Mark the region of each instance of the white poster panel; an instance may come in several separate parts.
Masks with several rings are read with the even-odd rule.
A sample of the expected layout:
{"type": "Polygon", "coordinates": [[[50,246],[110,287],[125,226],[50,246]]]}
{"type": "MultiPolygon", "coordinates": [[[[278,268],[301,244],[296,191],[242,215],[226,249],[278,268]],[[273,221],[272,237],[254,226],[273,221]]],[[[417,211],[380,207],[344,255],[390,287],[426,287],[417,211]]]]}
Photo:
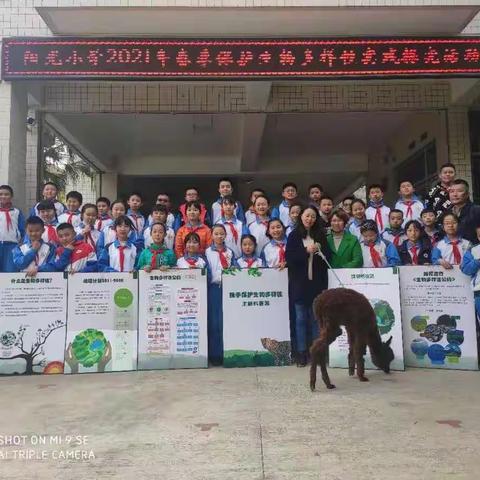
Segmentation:
{"type": "Polygon", "coordinates": [[[458,267],[448,270],[438,266],[418,266],[414,267],[400,267],[400,274],[402,314],[405,339],[405,357],[407,366],[434,368],[478,370],[478,361],[474,299],[470,278],[462,273],[458,267]]]}
{"type": "Polygon", "coordinates": [[[207,299],[207,276],[205,270],[197,269],[171,269],[167,271],[139,272],[139,287],[140,291],[139,306],[138,369],[208,368],[207,299]]]}
{"type": "MultiPolygon", "coordinates": [[[[391,347],[394,353],[395,357],[390,366],[391,370],[404,370],[404,363],[403,342],[399,285],[399,275],[398,268],[362,268],[360,269],[335,269],[335,272],[329,270],[329,288],[335,288],[342,287],[349,288],[363,294],[370,302],[375,312],[379,331],[384,342],[392,336],[391,347]]],[[[330,345],[329,354],[329,365],[333,367],[348,368],[348,355],[349,347],[345,328],[342,326],[343,334],[330,345]]],[[[371,361],[369,348],[365,357],[365,368],[370,369],[376,368],[371,361]]]]}
{"type": "Polygon", "coordinates": [[[267,366],[290,364],[290,338],[288,288],[288,270],[266,269],[251,268],[253,269],[231,269],[223,273],[223,328],[224,350],[224,367],[267,366]]]}
{"type": "Polygon", "coordinates": [[[34,278],[25,277],[25,273],[12,274],[0,273],[0,375],[27,374],[46,374],[63,373],[64,367],[64,355],[66,327],[67,281],[62,273],[40,273],[34,278]]]}
{"type": "Polygon", "coordinates": [[[133,273],[79,273],[69,276],[68,285],[68,314],[67,339],[65,353],[65,373],[85,373],[135,370],[137,361],[138,296],[138,282],[133,273]]]}

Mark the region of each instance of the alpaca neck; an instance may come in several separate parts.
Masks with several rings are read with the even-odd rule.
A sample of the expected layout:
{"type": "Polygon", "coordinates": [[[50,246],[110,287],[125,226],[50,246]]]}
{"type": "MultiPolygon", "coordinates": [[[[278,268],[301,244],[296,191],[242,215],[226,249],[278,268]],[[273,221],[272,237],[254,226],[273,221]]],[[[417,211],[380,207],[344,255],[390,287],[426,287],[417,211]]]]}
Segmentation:
{"type": "Polygon", "coordinates": [[[376,354],[380,354],[381,352],[382,347],[382,343],[380,335],[377,329],[374,329],[376,330],[370,334],[368,341],[368,346],[371,352],[372,353],[376,354]]]}

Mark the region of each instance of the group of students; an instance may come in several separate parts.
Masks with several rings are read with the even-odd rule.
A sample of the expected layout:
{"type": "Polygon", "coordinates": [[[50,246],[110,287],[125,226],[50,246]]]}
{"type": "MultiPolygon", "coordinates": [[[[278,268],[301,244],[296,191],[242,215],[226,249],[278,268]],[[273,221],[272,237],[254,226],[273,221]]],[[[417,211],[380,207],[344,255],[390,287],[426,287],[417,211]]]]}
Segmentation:
{"type": "MultiPolygon", "coordinates": [[[[417,197],[411,181],[401,181],[399,188],[400,197],[392,210],[383,203],[383,186],[371,185],[368,189],[368,206],[361,199],[347,197],[335,211],[334,202],[317,183],[308,188],[308,202],[299,200],[297,185],[289,181],[282,186],[282,202],[273,209],[264,190],[256,189],[251,192],[250,204],[246,211],[233,196],[232,182],[224,177],[218,184],[219,197],[208,210],[201,201],[196,187],[185,190],[185,202],[173,213],[168,194],[160,192],[148,218],[142,214],[143,200],[141,193],[131,193],[126,202],[99,197],[95,204],[83,202],[82,194],[73,190],[66,195],[66,206],[57,199],[57,185],[47,182],[43,189],[43,199],[32,208],[26,221],[21,211],[13,206],[13,189],[7,185],[0,186],[0,272],[24,272],[29,277],[41,272],[126,272],[172,268],[206,268],[208,272],[209,320],[209,358],[214,363],[220,363],[223,356],[222,339],[222,302],[221,281],[223,269],[232,267],[245,268],[260,267],[284,269],[287,265],[287,239],[302,221],[306,224],[303,215],[308,209],[320,224],[325,240],[321,246],[334,268],[344,268],[439,264],[447,268],[462,264],[465,272],[476,278],[480,267],[480,260],[469,240],[461,237],[458,230],[459,220],[448,203],[448,187],[440,181],[441,188],[432,190],[425,204],[417,197]]],[[[308,259],[316,248],[306,242],[308,235],[304,232],[299,254],[308,259]]],[[[447,171],[455,168],[449,164],[440,168],[447,171]]]]}

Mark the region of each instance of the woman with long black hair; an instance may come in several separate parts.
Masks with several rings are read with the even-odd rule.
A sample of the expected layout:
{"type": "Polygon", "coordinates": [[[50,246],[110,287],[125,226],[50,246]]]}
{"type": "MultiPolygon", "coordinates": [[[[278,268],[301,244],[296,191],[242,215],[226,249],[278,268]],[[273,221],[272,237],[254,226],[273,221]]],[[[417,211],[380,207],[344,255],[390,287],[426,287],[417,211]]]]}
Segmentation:
{"type": "Polygon", "coordinates": [[[320,249],[329,261],[331,254],[321,220],[317,209],[311,205],[302,210],[297,226],[289,235],[286,248],[286,257],[289,273],[289,287],[290,295],[295,307],[295,332],[297,359],[297,365],[303,367],[307,362],[307,343],[318,336],[318,329],[312,308],[314,298],[328,286],[328,266],[318,253],[320,249]]]}

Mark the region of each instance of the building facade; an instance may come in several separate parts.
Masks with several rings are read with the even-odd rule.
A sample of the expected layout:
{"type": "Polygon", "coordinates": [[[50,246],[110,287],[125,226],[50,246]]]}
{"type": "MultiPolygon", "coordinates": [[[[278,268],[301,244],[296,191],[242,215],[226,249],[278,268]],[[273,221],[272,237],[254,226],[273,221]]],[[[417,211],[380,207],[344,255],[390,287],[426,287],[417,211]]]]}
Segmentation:
{"type": "MultiPolygon", "coordinates": [[[[428,185],[440,164],[450,161],[456,165],[458,176],[472,183],[476,157],[473,147],[471,119],[480,101],[480,83],[474,75],[458,77],[446,73],[426,77],[309,79],[292,76],[261,81],[246,78],[199,80],[92,79],[10,79],[0,82],[0,182],[13,185],[18,206],[25,208],[35,203],[43,174],[44,128],[52,129],[102,176],[94,192],[114,198],[132,190],[143,190],[151,202],[158,190],[178,191],[194,182],[206,192],[215,190],[215,179],[226,174],[234,178],[239,196],[246,200],[250,188],[258,184],[275,194],[283,181],[295,180],[303,190],[312,182],[321,183],[337,200],[369,182],[386,183],[388,199],[396,197],[396,180],[409,175],[421,189],[428,185]]],[[[143,38],[201,39],[210,38],[256,39],[287,38],[439,37],[468,37],[480,33],[480,1],[410,0],[373,1],[176,0],[5,0],[0,5],[0,37],[8,37],[143,38]]],[[[68,187],[82,189],[70,180],[68,187]]]]}

